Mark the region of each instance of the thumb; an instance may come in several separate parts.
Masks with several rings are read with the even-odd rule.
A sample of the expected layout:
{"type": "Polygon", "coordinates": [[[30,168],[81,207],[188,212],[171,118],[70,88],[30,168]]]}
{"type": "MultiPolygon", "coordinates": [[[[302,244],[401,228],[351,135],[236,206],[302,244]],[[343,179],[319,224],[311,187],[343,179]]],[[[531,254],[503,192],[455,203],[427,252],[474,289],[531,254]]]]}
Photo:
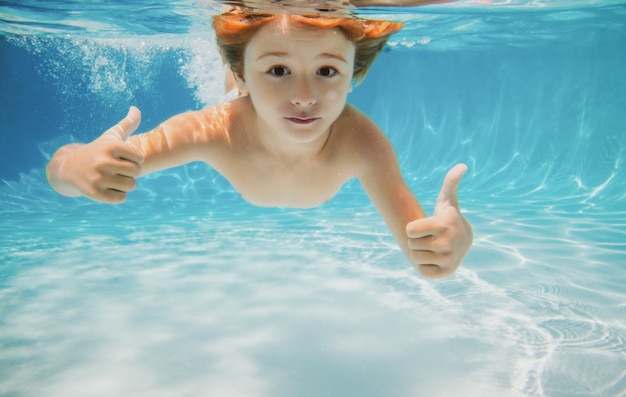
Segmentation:
{"type": "Polygon", "coordinates": [[[106,135],[114,137],[122,141],[126,141],[131,134],[137,129],[141,121],[141,113],[139,109],[135,106],[131,106],[128,113],[124,119],[123,119],[104,133],[106,135]]]}
{"type": "Polygon", "coordinates": [[[467,170],[467,166],[464,164],[458,164],[449,170],[444,179],[441,190],[437,199],[434,212],[437,214],[438,210],[445,206],[452,206],[458,209],[459,205],[457,196],[459,183],[467,170]]]}

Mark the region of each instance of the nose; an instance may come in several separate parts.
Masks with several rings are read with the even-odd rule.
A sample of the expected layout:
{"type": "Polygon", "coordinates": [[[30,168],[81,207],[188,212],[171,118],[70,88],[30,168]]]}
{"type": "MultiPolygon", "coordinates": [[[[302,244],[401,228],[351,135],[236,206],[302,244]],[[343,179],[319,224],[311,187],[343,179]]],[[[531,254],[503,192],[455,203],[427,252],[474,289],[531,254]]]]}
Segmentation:
{"type": "Polygon", "coordinates": [[[298,81],[291,99],[291,103],[296,106],[309,107],[314,105],[317,101],[316,96],[314,92],[312,83],[306,79],[302,79],[299,83],[298,81]]]}

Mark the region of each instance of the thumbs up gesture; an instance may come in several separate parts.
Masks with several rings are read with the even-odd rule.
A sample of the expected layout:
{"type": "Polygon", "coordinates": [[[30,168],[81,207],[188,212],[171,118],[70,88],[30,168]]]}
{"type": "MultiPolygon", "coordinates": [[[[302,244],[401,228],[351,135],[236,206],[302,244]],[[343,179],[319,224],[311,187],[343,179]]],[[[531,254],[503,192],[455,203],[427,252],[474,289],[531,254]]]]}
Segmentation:
{"type": "Polygon", "coordinates": [[[446,277],[454,273],[471,247],[473,236],[471,225],[461,214],[457,197],[458,184],[467,170],[465,164],[456,164],[446,175],[436,203],[433,216],[409,222],[406,227],[410,252],[410,258],[416,268],[423,276],[431,278],[439,278],[446,277]]]}
{"type": "Polygon", "coordinates": [[[132,191],[136,185],[135,178],[140,175],[143,158],[143,154],[140,149],[126,142],[128,138],[139,126],[141,119],[141,112],[135,107],[131,107],[126,117],[89,144],[73,144],[64,146],[55,153],[47,167],[48,180],[55,190],[67,196],[79,196],[83,195],[94,200],[109,203],[120,203],[125,201],[127,192],[132,191]]]}

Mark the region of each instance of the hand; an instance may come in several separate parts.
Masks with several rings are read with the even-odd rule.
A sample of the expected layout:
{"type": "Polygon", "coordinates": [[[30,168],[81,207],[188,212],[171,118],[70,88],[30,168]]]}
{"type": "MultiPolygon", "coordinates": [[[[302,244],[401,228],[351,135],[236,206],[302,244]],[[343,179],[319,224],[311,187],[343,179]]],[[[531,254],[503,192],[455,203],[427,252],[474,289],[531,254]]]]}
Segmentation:
{"type": "Polygon", "coordinates": [[[456,164],[446,175],[436,203],[433,216],[408,223],[406,230],[410,252],[410,258],[416,268],[423,276],[431,278],[439,278],[446,277],[455,272],[472,245],[473,235],[471,224],[461,215],[457,195],[458,186],[461,179],[467,170],[465,164],[456,164]]]}
{"type": "Polygon", "coordinates": [[[126,142],[127,138],[137,129],[141,120],[141,112],[135,107],[131,107],[126,117],[95,140],[88,144],[82,145],[71,145],[58,151],[50,162],[48,175],[51,185],[62,194],[73,195],[83,195],[94,200],[109,203],[120,203],[125,201],[127,192],[134,190],[136,183],[135,178],[140,175],[143,158],[143,154],[140,149],[126,142]]]}

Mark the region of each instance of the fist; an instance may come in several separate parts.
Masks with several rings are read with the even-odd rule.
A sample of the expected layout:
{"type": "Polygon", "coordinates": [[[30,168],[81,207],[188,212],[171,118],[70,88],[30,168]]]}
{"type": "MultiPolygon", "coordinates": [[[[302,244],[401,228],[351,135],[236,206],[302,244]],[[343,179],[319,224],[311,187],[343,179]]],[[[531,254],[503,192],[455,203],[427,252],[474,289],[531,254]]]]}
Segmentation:
{"type": "Polygon", "coordinates": [[[94,200],[109,203],[120,203],[125,201],[127,192],[132,191],[136,185],[135,178],[140,175],[143,158],[143,154],[140,149],[126,142],[128,138],[139,126],[141,119],[141,112],[135,107],[131,107],[126,117],[117,124],[106,131],[97,139],[88,144],[69,146],[59,163],[54,179],[62,181],[58,184],[62,193],[66,192],[70,195],[83,195],[94,200]]]}
{"type": "Polygon", "coordinates": [[[458,185],[468,168],[463,164],[456,164],[446,175],[434,209],[433,216],[413,221],[407,224],[406,231],[410,253],[410,259],[416,269],[424,276],[430,278],[441,278],[449,276],[457,270],[472,244],[473,238],[473,232],[470,224],[461,214],[457,197],[458,185]]]}

